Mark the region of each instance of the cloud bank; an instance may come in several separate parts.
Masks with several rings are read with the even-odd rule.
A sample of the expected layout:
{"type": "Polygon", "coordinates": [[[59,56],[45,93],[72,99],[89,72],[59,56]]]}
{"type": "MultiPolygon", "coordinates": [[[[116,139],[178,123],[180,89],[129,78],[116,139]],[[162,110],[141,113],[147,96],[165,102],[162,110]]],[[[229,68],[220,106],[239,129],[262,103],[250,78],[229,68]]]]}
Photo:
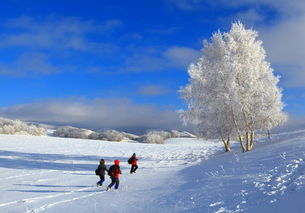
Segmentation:
{"type": "Polygon", "coordinates": [[[283,77],[282,79],[284,87],[293,88],[305,88],[305,62],[304,58],[305,54],[305,44],[304,40],[305,36],[305,28],[300,26],[305,26],[305,15],[300,16],[285,20],[274,26],[266,28],[261,28],[261,34],[269,59],[273,64],[277,66],[277,71],[281,73],[283,77]]]}
{"type": "Polygon", "coordinates": [[[288,115],[288,121],[282,126],[275,128],[272,131],[272,132],[277,133],[283,132],[287,132],[295,130],[304,130],[305,128],[305,116],[288,115]]]}
{"type": "Polygon", "coordinates": [[[94,129],[118,129],[133,132],[137,132],[149,129],[184,129],[181,124],[177,112],[169,110],[163,110],[151,105],[137,104],[127,99],[97,99],[93,100],[73,99],[68,100],[51,100],[0,108],[0,116],[13,119],[18,119],[26,121],[32,121],[50,124],[61,125],[74,125],[72,126],[94,129]]]}

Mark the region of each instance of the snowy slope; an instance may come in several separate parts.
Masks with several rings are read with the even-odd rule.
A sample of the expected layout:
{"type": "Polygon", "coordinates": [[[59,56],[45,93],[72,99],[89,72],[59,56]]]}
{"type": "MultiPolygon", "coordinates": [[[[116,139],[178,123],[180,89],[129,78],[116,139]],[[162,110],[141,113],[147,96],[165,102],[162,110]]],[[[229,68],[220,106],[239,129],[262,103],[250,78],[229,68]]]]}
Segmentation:
{"type": "Polygon", "coordinates": [[[221,143],[191,139],[170,139],[163,145],[107,142],[88,140],[46,137],[16,136],[0,135],[0,206],[0,212],[142,212],[246,212],[289,212],[303,212],[299,210],[305,198],[305,131],[300,131],[273,136],[272,141],[262,138],[256,143],[253,151],[246,153],[241,153],[237,143],[232,152],[224,153],[221,143]],[[117,191],[105,192],[105,187],[110,182],[107,176],[105,186],[98,188],[94,185],[98,179],[93,173],[101,157],[105,158],[107,166],[111,164],[114,159],[120,159],[123,173],[121,177],[121,188],[117,191]],[[134,151],[140,159],[137,174],[129,175],[129,166],[126,161],[134,151]]]}
{"type": "Polygon", "coordinates": [[[220,155],[215,156],[195,166],[184,169],[178,173],[180,179],[189,180],[187,183],[180,185],[175,192],[160,199],[166,201],[162,203],[164,212],[169,208],[173,212],[241,212],[262,213],[266,212],[283,213],[298,213],[305,212],[303,205],[305,201],[305,130],[273,136],[271,141],[267,139],[262,139],[257,142],[254,150],[247,153],[242,153],[238,150],[220,155]]]}

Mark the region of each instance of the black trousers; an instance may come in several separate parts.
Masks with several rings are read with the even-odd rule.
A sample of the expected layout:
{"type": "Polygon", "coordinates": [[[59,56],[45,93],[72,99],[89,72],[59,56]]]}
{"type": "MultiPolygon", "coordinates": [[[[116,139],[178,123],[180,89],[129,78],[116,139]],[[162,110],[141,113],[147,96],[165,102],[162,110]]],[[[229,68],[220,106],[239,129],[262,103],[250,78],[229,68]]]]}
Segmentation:
{"type": "Polygon", "coordinates": [[[104,182],[105,180],[105,175],[99,175],[101,181],[104,182]]]}
{"type": "Polygon", "coordinates": [[[99,175],[100,179],[100,182],[99,180],[97,184],[102,185],[105,180],[105,175],[99,175]]]}
{"type": "Polygon", "coordinates": [[[131,173],[135,172],[138,168],[138,166],[136,165],[132,165],[131,168],[130,173],[131,173]]]}

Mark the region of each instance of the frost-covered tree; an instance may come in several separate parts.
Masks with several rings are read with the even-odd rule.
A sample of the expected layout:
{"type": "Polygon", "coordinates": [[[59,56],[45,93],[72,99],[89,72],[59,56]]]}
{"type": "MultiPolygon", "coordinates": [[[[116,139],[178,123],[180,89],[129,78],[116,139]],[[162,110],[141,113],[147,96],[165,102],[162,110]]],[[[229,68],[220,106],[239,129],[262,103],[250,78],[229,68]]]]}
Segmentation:
{"type": "Polygon", "coordinates": [[[38,136],[43,135],[46,133],[46,129],[40,127],[36,125],[30,124],[28,124],[19,120],[13,120],[2,118],[0,118],[0,134],[23,134],[34,135],[38,136]]]}
{"type": "Polygon", "coordinates": [[[65,127],[60,127],[55,130],[53,134],[53,136],[62,137],[71,138],[75,138],[88,139],[89,135],[93,133],[93,131],[87,129],[83,129],[69,126],[63,126],[65,127]]]}
{"type": "Polygon", "coordinates": [[[211,42],[204,41],[204,47],[202,51],[202,56],[195,64],[191,64],[188,70],[190,76],[189,83],[186,87],[181,90],[183,97],[188,102],[188,109],[181,112],[181,117],[185,123],[191,122],[197,125],[199,133],[203,136],[212,139],[221,139],[225,146],[226,151],[230,151],[230,139],[238,139],[243,150],[244,151],[252,150],[255,136],[255,131],[261,130],[270,129],[283,123],[286,119],[286,115],[282,112],[284,105],[281,100],[281,91],[277,86],[280,77],[274,76],[273,71],[266,59],[266,54],[261,41],[257,39],[258,35],[257,32],[250,29],[245,29],[241,23],[237,22],[232,24],[231,30],[227,33],[218,32],[212,35],[211,42]]]}
{"type": "Polygon", "coordinates": [[[124,134],[121,132],[114,130],[107,130],[101,133],[100,134],[100,138],[101,136],[102,140],[115,141],[122,141],[124,138],[124,134]]]}
{"type": "Polygon", "coordinates": [[[137,139],[137,141],[138,141],[142,143],[161,144],[163,144],[166,139],[171,138],[171,133],[166,131],[150,131],[148,132],[137,139]]]}

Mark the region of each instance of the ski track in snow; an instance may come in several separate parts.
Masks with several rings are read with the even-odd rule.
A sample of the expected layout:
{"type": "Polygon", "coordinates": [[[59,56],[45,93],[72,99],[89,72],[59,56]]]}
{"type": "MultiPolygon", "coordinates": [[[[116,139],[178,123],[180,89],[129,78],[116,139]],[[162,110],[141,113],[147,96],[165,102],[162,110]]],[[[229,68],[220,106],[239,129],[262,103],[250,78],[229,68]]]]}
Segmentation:
{"type": "MultiPolygon", "coordinates": [[[[57,195],[48,197],[48,198],[52,198],[52,202],[50,203],[49,201],[47,204],[43,205],[38,208],[32,209],[28,209],[27,212],[34,213],[40,212],[46,210],[55,206],[61,204],[74,201],[81,199],[87,198],[95,195],[105,193],[105,191],[97,191],[97,192],[86,194],[82,196],[73,197],[69,199],[66,198],[66,197],[55,202],[53,198],[60,196],[62,196],[63,194],[56,196],[57,195]]],[[[78,192],[86,190],[91,189],[91,187],[89,187],[82,190],[77,190],[77,191],[78,192]]],[[[73,193],[76,192],[76,191],[71,191],[70,193],[65,193],[64,195],[68,195],[73,193]]]]}
{"type": "MultiPolygon", "coordinates": [[[[94,185],[91,186],[87,187],[82,187],[81,189],[73,190],[66,192],[61,192],[44,196],[41,196],[31,197],[4,203],[0,203],[0,207],[4,207],[17,205],[19,206],[23,204],[31,203],[31,204],[39,202],[39,207],[34,208],[24,207],[25,210],[26,208],[26,212],[33,213],[40,212],[61,204],[69,202],[72,202],[77,200],[86,198],[104,193],[106,191],[100,191],[102,190],[94,185]],[[82,192],[86,194],[79,196],[79,192],[82,192]],[[41,203],[45,203],[42,206],[41,203]],[[93,190],[93,193],[89,193],[92,192],[93,190]]],[[[46,171],[44,172],[32,173],[25,175],[28,176],[33,176],[33,180],[37,174],[44,174],[53,172],[55,171],[46,171]]],[[[15,176],[10,176],[9,179],[12,179],[13,177],[18,178],[22,177],[22,175],[19,175],[15,176]]],[[[37,182],[48,180],[53,180],[51,179],[38,179],[37,182]]]]}
{"type": "Polygon", "coordinates": [[[51,171],[46,171],[31,173],[19,175],[10,176],[1,178],[1,180],[6,180],[20,178],[25,178],[23,177],[28,176],[39,175],[48,173],[57,172],[54,170],[49,170],[51,171]]]}
{"type": "Polygon", "coordinates": [[[88,187],[77,190],[73,190],[68,192],[63,193],[59,193],[45,196],[41,196],[28,198],[11,202],[4,203],[0,203],[0,207],[2,206],[6,206],[15,204],[20,203],[32,203],[36,201],[52,198],[52,199],[55,198],[62,196],[68,195],[72,194],[76,192],[81,192],[90,189],[91,189],[95,186],[90,186],[92,187],[88,187]]]}

